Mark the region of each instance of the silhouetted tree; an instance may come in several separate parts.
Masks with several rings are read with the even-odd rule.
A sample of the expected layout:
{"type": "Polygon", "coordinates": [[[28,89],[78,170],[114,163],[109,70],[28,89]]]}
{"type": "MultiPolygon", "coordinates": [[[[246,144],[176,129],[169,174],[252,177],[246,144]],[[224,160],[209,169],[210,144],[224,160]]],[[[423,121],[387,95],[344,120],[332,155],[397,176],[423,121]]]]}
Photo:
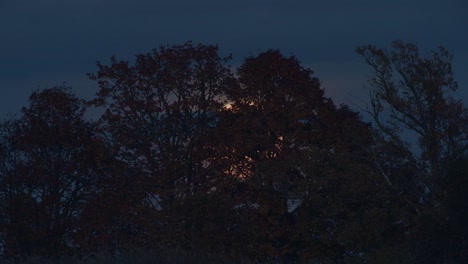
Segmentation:
{"type": "Polygon", "coordinates": [[[426,56],[421,55],[416,44],[393,41],[391,50],[383,50],[370,45],[357,47],[356,50],[372,68],[372,77],[369,81],[370,106],[366,110],[373,119],[378,133],[375,138],[377,143],[374,153],[376,164],[389,185],[395,190],[395,194],[401,197],[420,215],[412,220],[413,229],[407,233],[412,234],[414,254],[420,261],[447,261],[447,249],[453,234],[449,230],[451,216],[450,209],[457,188],[453,189],[453,180],[462,178],[459,173],[453,174],[458,161],[466,157],[468,149],[468,109],[463,106],[462,102],[454,99],[450,94],[457,89],[452,70],[452,56],[445,48],[440,47],[426,56]],[[414,151],[409,143],[402,140],[408,131],[414,133],[420,150],[414,151]]]}
{"type": "Polygon", "coordinates": [[[388,196],[384,192],[386,188],[381,180],[375,177],[366,149],[373,145],[368,124],[363,123],[358,114],[343,106],[337,108],[330,99],[325,97],[318,79],[312,76],[312,71],[301,66],[296,57],[286,57],[276,50],[270,50],[253,57],[248,57],[238,69],[238,82],[231,85],[227,93],[230,104],[222,113],[217,129],[221,130],[219,136],[226,140],[220,142],[232,174],[241,176],[243,188],[236,193],[237,209],[242,214],[247,230],[256,235],[250,239],[244,239],[251,244],[244,250],[248,255],[261,261],[299,262],[321,257],[338,259],[364,251],[371,245],[383,237],[383,233],[393,221],[390,206],[384,205],[388,196]],[[356,236],[371,226],[375,229],[375,234],[356,236]],[[367,221],[366,228],[359,223],[367,221]]]}
{"type": "Polygon", "coordinates": [[[97,187],[101,179],[95,170],[95,144],[94,124],[83,119],[85,109],[83,101],[78,99],[65,87],[57,87],[34,92],[29,99],[29,106],[22,109],[21,118],[11,120],[2,124],[0,147],[1,162],[0,171],[0,192],[2,220],[1,225],[5,254],[13,256],[37,255],[54,256],[72,253],[74,244],[73,235],[80,228],[77,224],[88,201],[98,192],[97,187]]]}
{"type": "MultiPolygon", "coordinates": [[[[212,188],[219,175],[215,175],[209,160],[217,154],[210,151],[212,131],[219,119],[218,112],[224,104],[224,91],[226,86],[232,79],[231,71],[225,64],[229,58],[219,57],[217,46],[195,45],[189,42],[183,45],[163,46],[147,54],[137,55],[133,65],[126,61],[119,61],[113,56],[109,66],[98,63],[99,72],[90,75],[91,79],[96,80],[99,84],[100,89],[93,103],[98,106],[107,108],[100,121],[102,132],[113,147],[113,155],[128,167],[128,177],[133,179],[132,186],[142,195],[141,202],[152,208],[159,222],[153,226],[159,234],[166,232],[166,223],[172,221],[168,213],[176,211],[174,206],[179,206],[200,190],[205,193],[212,188]]],[[[177,211],[177,213],[189,216],[192,212],[177,211]]],[[[180,219],[180,215],[173,217],[180,219]]]]}
{"type": "Polygon", "coordinates": [[[468,149],[468,109],[464,108],[461,101],[457,101],[450,96],[450,92],[457,90],[457,84],[454,79],[451,62],[453,57],[445,48],[441,47],[426,57],[421,56],[416,45],[399,41],[394,41],[391,50],[387,51],[371,46],[360,46],[356,50],[373,69],[373,77],[369,80],[371,105],[367,112],[371,115],[378,129],[385,138],[400,148],[399,155],[412,156],[410,146],[402,140],[401,133],[404,129],[408,129],[416,133],[421,153],[418,164],[414,164],[422,171],[427,166],[430,175],[428,180],[422,179],[419,180],[428,187],[434,199],[433,207],[438,207],[446,200],[447,169],[450,162],[465,154],[468,149]]]}

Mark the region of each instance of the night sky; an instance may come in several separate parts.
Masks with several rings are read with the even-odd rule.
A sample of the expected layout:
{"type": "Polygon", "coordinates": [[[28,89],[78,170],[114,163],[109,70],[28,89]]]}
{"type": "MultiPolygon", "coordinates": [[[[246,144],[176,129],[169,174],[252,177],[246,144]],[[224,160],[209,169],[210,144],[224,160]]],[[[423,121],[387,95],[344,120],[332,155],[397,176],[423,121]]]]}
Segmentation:
{"type": "Polygon", "coordinates": [[[429,0],[421,1],[399,0],[392,1],[360,0],[309,1],[297,0],[237,0],[233,1],[221,0],[134,0],[130,1],[116,0],[44,0],[40,1],[14,0],[0,0],[0,119],[8,118],[10,114],[18,113],[32,91],[38,88],[47,88],[67,82],[80,97],[92,98],[97,90],[97,85],[86,77],[86,73],[96,72],[96,61],[108,62],[109,57],[114,54],[121,59],[132,59],[137,53],[145,53],[161,45],[182,44],[190,40],[196,43],[219,44],[221,55],[233,55],[232,66],[238,66],[246,56],[255,55],[270,48],[279,49],[286,55],[293,54],[321,80],[326,92],[335,102],[351,104],[365,98],[363,87],[371,71],[354,51],[355,45],[372,44],[382,47],[389,47],[391,41],[397,39],[416,43],[423,50],[429,50],[441,44],[454,54],[454,65],[455,77],[459,84],[457,96],[468,104],[468,0],[429,0]]]}

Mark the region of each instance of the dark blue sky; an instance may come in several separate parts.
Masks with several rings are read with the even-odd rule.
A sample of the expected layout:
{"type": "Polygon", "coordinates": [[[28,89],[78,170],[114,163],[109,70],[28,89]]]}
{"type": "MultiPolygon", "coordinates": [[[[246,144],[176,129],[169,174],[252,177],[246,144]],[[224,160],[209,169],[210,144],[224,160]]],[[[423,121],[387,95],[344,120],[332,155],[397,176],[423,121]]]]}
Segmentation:
{"type": "Polygon", "coordinates": [[[369,69],[354,51],[355,45],[370,44],[386,47],[395,39],[417,43],[424,51],[442,44],[455,55],[454,67],[455,77],[459,83],[458,97],[468,103],[468,0],[429,0],[423,1],[397,0],[393,1],[361,0],[308,1],[298,0],[281,1],[271,0],[166,0],[86,0],[74,1],[52,0],[33,1],[21,0],[0,0],[0,119],[7,118],[8,114],[17,113],[32,91],[38,88],[46,88],[66,82],[81,97],[91,98],[97,90],[96,85],[87,79],[86,73],[96,71],[95,64],[97,60],[105,62],[114,54],[123,59],[131,59],[135,54],[149,51],[163,44],[181,44],[191,39],[195,43],[218,44],[222,55],[233,54],[233,66],[238,64],[247,56],[256,54],[269,48],[281,49],[285,55],[294,54],[321,79],[327,95],[339,103],[359,102],[358,98],[364,99],[363,87],[369,75],[369,69]]]}

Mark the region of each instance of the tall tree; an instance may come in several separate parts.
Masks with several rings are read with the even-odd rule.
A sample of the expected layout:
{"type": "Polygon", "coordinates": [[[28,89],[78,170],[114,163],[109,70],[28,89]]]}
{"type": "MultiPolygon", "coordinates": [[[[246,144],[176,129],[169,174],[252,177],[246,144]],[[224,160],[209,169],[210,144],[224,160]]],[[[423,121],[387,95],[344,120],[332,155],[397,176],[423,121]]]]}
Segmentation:
{"type": "Polygon", "coordinates": [[[375,213],[361,218],[372,223],[379,234],[389,221],[373,222],[385,195],[370,196],[370,192],[384,189],[372,177],[372,168],[368,163],[365,149],[372,144],[368,125],[361,121],[360,116],[345,106],[337,108],[330,99],[325,97],[319,81],[310,69],[304,68],[294,56],[286,57],[276,50],[269,50],[244,60],[237,73],[239,81],[228,89],[229,108],[222,112],[218,128],[225,139],[223,147],[234,175],[242,176],[243,181],[235,195],[238,211],[244,216],[246,227],[256,236],[244,242],[253,246],[245,248],[246,253],[261,261],[274,261],[291,262],[320,257],[342,258],[344,253],[360,250],[377,236],[366,238],[352,237],[362,229],[352,217],[355,211],[375,213]]]}
{"type": "Polygon", "coordinates": [[[76,98],[67,87],[57,87],[34,92],[29,99],[29,106],[22,109],[22,115],[19,119],[8,121],[2,124],[0,147],[1,149],[0,184],[1,212],[3,216],[1,223],[6,253],[12,255],[36,254],[53,256],[71,253],[71,247],[74,243],[73,236],[79,228],[77,224],[88,201],[96,192],[100,179],[96,171],[96,138],[93,124],[83,119],[85,108],[83,101],[76,98]]]}
{"type": "MultiPolygon", "coordinates": [[[[432,192],[434,208],[438,206],[446,200],[446,189],[448,180],[447,173],[451,162],[465,155],[468,150],[468,109],[463,106],[462,102],[454,99],[450,94],[458,88],[453,76],[452,63],[453,56],[444,48],[440,47],[426,56],[421,55],[417,46],[411,43],[405,43],[401,41],[393,41],[391,50],[380,49],[371,45],[357,47],[356,51],[371,66],[373,75],[369,82],[370,107],[366,110],[372,117],[382,136],[395,147],[399,148],[398,155],[405,156],[410,160],[413,153],[408,143],[403,140],[403,133],[409,130],[416,134],[420,149],[419,162],[416,166],[421,170],[427,169],[429,177],[417,180],[422,183],[432,192]]],[[[413,156],[418,156],[415,152],[413,156]]]]}
{"type": "Polygon", "coordinates": [[[223,104],[223,90],[231,74],[225,63],[228,59],[219,57],[217,46],[193,45],[189,42],[183,45],[158,48],[149,53],[137,55],[134,66],[127,61],[119,61],[113,56],[110,67],[98,63],[99,70],[97,74],[90,74],[91,79],[98,81],[100,88],[95,104],[107,107],[101,121],[104,132],[116,146],[116,155],[143,174],[145,179],[151,178],[149,186],[159,187],[160,191],[152,190],[153,194],[157,194],[161,202],[158,206],[169,202],[184,193],[175,193],[182,185],[184,190],[197,188],[199,181],[203,181],[204,139],[216,122],[216,114],[223,104]],[[162,189],[175,191],[163,195],[162,189]]]}
{"type": "Polygon", "coordinates": [[[193,222],[193,215],[200,215],[196,208],[189,206],[191,198],[197,199],[199,193],[206,195],[220,179],[211,160],[217,155],[213,149],[213,130],[219,120],[219,110],[224,106],[226,85],[234,80],[231,71],[226,64],[230,57],[221,57],[218,53],[218,47],[210,45],[194,45],[189,42],[183,45],[163,46],[149,53],[137,55],[133,63],[126,61],[120,61],[112,57],[109,65],[98,63],[98,72],[90,75],[91,79],[96,80],[100,89],[93,103],[106,109],[100,121],[100,128],[112,147],[112,155],[121,162],[124,168],[121,172],[134,193],[130,198],[133,202],[132,208],[137,209],[132,217],[124,221],[138,229],[144,229],[143,235],[163,247],[175,245],[191,246],[191,242],[198,239],[185,231],[193,222]],[[143,213],[142,204],[151,209],[143,213]]]}

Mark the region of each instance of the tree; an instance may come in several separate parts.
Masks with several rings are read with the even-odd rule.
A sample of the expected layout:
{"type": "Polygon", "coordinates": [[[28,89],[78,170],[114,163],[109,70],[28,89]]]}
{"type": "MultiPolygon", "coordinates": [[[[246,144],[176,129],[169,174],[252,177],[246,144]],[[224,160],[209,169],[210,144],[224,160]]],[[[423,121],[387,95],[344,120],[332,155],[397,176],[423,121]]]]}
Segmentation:
{"type": "Polygon", "coordinates": [[[395,40],[392,45],[392,50],[383,50],[370,45],[357,47],[356,50],[371,67],[373,76],[369,81],[370,86],[369,93],[371,106],[367,110],[373,119],[380,133],[387,141],[399,148],[398,155],[404,156],[411,160],[413,155],[418,157],[415,166],[421,171],[427,168],[428,178],[419,178],[419,184],[424,184],[431,192],[433,199],[433,207],[439,207],[446,200],[447,172],[451,162],[465,155],[468,149],[468,111],[461,102],[453,99],[450,93],[457,89],[457,84],[454,79],[451,62],[453,57],[445,48],[440,47],[425,57],[421,56],[416,45],[395,40]],[[404,142],[402,134],[405,130],[409,130],[416,134],[417,139],[420,150],[420,155],[414,155],[408,143],[404,142]]]}
{"type": "MultiPolygon", "coordinates": [[[[223,58],[218,55],[218,47],[210,45],[195,45],[188,42],[183,45],[163,46],[149,53],[137,55],[133,64],[128,61],[119,61],[113,56],[109,66],[98,63],[98,73],[88,75],[99,83],[99,91],[96,98],[92,103],[97,106],[105,107],[106,111],[100,120],[100,127],[112,149],[113,156],[124,164],[127,181],[135,192],[132,199],[141,200],[134,205],[138,208],[141,203],[152,209],[152,217],[141,214],[140,222],[144,222],[143,218],[152,219],[147,227],[163,241],[158,243],[165,245],[172,244],[167,239],[173,235],[166,232],[171,229],[168,225],[177,219],[183,222],[191,218],[190,212],[176,209],[198,192],[207,193],[219,178],[209,161],[216,157],[210,142],[213,129],[219,120],[218,113],[224,104],[225,96],[224,90],[233,77],[229,68],[225,65],[230,57],[223,58]]],[[[149,233],[148,237],[157,237],[149,233]]]]}
{"type": "Polygon", "coordinates": [[[223,104],[223,89],[231,75],[230,70],[223,64],[229,59],[219,57],[216,46],[193,45],[189,42],[181,46],[161,47],[151,53],[137,55],[134,67],[129,62],[119,61],[113,56],[110,67],[98,64],[99,70],[96,75],[90,74],[91,78],[98,81],[100,88],[95,104],[108,107],[101,121],[104,131],[119,148],[118,153],[131,167],[135,164],[144,164],[139,170],[147,171],[146,176],[154,176],[156,185],[173,188],[184,182],[195,189],[197,178],[203,172],[202,158],[197,157],[203,150],[203,139],[216,122],[216,114],[223,104]]]}
{"type": "Polygon", "coordinates": [[[408,232],[407,247],[413,249],[412,255],[421,260],[431,261],[460,260],[451,255],[454,251],[462,252],[466,247],[466,241],[458,235],[465,229],[456,224],[458,216],[453,210],[454,205],[460,206],[457,196],[459,189],[454,187],[455,182],[463,183],[465,175],[457,170],[466,159],[468,148],[468,109],[463,106],[462,102],[453,98],[451,94],[458,86],[453,76],[452,65],[453,56],[442,46],[425,56],[421,55],[416,44],[394,41],[390,50],[380,49],[370,45],[357,47],[356,51],[372,69],[372,77],[369,81],[370,106],[365,110],[372,117],[376,127],[376,151],[373,152],[376,163],[389,185],[395,190],[395,195],[402,197],[419,214],[411,219],[413,227],[408,232]],[[409,130],[417,139],[419,150],[412,149],[410,143],[403,140],[404,136],[409,130]],[[456,246],[452,245],[458,236],[460,243],[456,246]]]}
{"type": "Polygon", "coordinates": [[[1,162],[0,171],[0,191],[2,220],[1,226],[6,254],[13,256],[37,255],[48,256],[57,256],[61,254],[71,254],[74,243],[73,235],[79,230],[78,222],[87,203],[98,191],[100,176],[96,173],[97,141],[93,124],[83,119],[85,111],[84,102],[73,95],[69,88],[61,86],[34,92],[29,99],[29,107],[22,108],[22,116],[18,119],[13,119],[2,124],[0,147],[1,162]]]}
{"type": "Polygon", "coordinates": [[[236,194],[236,200],[245,225],[255,236],[248,242],[251,246],[246,248],[244,252],[262,262],[271,261],[291,262],[306,261],[319,257],[339,259],[353,252],[362,252],[368,245],[381,239],[383,232],[391,221],[390,213],[380,217],[378,213],[391,211],[385,202],[388,197],[384,192],[386,188],[373,175],[373,167],[369,164],[366,149],[373,144],[370,135],[369,125],[361,121],[360,116],[345,106],[337,108],[330,99],[325,97],[319,81],[310,69],[304,68],[294,56],[286,57],[276,50],[270,50],[247,58],[238,69],[238,82],[233,84],[227,94],[231,106],[222,113],[218,124],[219,134],[225,141],[220,143],[234,174],[242,176],[241,188],[236,194]],[[355,235],[365,231],[358,221],[367,221],[367,229],[371,225],[376,231],[367,237],[355,235]],[[358,220],[356,211],[364,214],[358,220]]]}

